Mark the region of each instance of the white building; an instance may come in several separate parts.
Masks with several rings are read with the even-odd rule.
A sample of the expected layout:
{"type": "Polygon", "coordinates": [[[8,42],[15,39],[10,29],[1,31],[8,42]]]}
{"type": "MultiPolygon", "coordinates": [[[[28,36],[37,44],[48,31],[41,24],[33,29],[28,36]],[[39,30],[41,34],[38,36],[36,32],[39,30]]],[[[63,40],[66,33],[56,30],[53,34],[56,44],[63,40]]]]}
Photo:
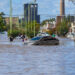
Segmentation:
{"type": "Polygon", "coordinates": [[[71,32],[75,34],[75,23],[71,23],[71,32]]]}
{"type": "Polygon", "coordinates": [[[54,22],[45,22],[47,23],[42,26],[44,27],[40,27],[40,30],[41,32],[52,29],[56,27],[56,21],[52,21],[54,22]]]}
{"type": "Polygon", "coordinates": [[[75,40],[75,23],[71,23],[71,27],[69,33],[67,34],[67,38],[69,38],[73,40],[75,40]]]}

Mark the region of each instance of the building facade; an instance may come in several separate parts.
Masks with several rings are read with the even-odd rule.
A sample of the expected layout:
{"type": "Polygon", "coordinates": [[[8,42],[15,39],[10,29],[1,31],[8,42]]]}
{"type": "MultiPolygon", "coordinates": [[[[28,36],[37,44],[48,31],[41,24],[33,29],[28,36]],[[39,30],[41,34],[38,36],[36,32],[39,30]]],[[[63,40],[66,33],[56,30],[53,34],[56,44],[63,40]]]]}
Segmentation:
{"type": "MultiPolygon", "coordinates": [[[[17,17],[12,17],[12,24],[14,25],[18,25],[19,23],[19,18],[17,17]]],[[[6,25],[9,25],[10,23],[10,17],[5,17],[5,21],[6,25]]]]}
{"type": "Polygon", "coordinates": [[[24,21],[28,23],[29,22],[31,22],[35,20],[36,21],[38,22],[36,23],[40,23],[40,15],[38,15],[38,4],[34,3],[36,4],[32,3],[28,3],[30,4],[24,4],[24,21]]]}

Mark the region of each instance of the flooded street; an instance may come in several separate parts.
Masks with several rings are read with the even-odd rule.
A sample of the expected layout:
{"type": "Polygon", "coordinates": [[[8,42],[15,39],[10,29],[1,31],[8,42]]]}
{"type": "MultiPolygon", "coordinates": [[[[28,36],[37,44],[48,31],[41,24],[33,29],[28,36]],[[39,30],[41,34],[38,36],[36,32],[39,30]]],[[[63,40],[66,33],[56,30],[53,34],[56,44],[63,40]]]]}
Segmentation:
{"type": "MultiPolygon", "coordinates": [[[[10,41],[8,44],[8,42],[4,42],[7,44],[2,43],[2,41],[0,43],[0,75],[75,75],[75,46],[74,41],[64,38],[65,39],[59,39],[61,40],[60,43],[62,43],[58,46],[34,46],[30,45],[30,46],[27,45],[23,45],[21,41],[19,42],[16,43],[18,44],[14,44],[14,41],[11,45],[10,41]]],[[[2,40],[1,38],[0,39],[2,40]]]]}

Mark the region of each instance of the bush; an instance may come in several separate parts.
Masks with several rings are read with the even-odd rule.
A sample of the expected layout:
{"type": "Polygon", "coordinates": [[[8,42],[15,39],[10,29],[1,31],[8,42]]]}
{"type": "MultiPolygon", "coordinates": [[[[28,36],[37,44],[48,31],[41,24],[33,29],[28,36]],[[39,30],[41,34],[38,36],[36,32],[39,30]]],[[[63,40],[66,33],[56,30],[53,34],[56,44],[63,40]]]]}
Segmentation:
{"type": "Polygon", "coordinates": [[[19,35],[19,31],[17,30],[13,30],[11,34],[9,29],[8,34],[8,36],[12,36],[14,38],[18,36],[19,35]]]}

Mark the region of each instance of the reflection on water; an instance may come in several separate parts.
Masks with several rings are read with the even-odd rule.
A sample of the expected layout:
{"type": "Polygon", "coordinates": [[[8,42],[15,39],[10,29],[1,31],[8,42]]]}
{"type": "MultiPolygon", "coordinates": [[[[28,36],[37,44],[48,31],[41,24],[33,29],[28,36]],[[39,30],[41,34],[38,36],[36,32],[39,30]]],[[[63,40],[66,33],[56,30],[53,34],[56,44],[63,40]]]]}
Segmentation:
{"type": "Polygon", "coordinates": [[[1,43],[3,42],[0,42],[0,71],[0,75],[75,75],[75,50],[74,41],[72,41],[68,39],[64,38],[65,39],[59,39],[61,40],[60,43],[62,43],[58,46],[27,46],[26,44],[26,46],[21,43],[23,42],[17,42],[19,43],[15,44],[13,42],[11,46],[9,41],[9,44],[4,44],[2,45],[1,43]]]}

